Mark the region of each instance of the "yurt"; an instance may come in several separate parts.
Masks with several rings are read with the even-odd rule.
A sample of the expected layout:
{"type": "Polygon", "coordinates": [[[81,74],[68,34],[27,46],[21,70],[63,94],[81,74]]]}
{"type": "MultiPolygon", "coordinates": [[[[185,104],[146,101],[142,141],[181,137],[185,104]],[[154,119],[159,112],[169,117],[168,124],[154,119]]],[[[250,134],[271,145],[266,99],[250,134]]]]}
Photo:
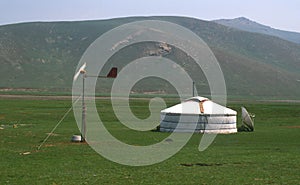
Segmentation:
{"type": "Polygon", "coordinates": [[[196,96],[186,100],[181,103],[168,108],[161,111],[160,131],[165,132],[186,132],[209,133],[220,133],[224,134],[235,133],[237,132],[236,121],[237,112],[233,110],[213,102],[205,97],[196,96]]]}

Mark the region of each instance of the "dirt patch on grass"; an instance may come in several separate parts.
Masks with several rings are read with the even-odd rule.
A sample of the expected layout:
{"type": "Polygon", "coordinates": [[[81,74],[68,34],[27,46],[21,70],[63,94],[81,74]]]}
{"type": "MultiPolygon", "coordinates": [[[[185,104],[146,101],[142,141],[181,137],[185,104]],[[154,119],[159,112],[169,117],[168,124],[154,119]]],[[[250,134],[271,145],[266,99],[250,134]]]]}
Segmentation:
{"type": "Polygon", "coordinates": [[[47,135],[54,136],[59,136],[59,134],[51,133],[46,133],[47,135]]]}
{"type": "Polygon", "coordinates": [[[300,125],[295,125],[297,126],[282,126],[285,128],[300,128],[300,125]]]}
{"type": "Polygon", "coordinates": [[[300,100],[257,100],[260,102],[264,102],[277,103],[300,103],[300,100]]]}
{"type": "MultiPolygon", "coordinates": [[[[0,93],[0,99],[12,99],[33,100],[72,100],[72,96],[49,96],[27,95],[1,95],[0,93]]],[[[98,100],[101,99],[111,99],[111,97],[104,97],[100,96],[102,97],[96,97],[94,98],[98,100]]],[[[131,99],[144,100],[148,100],[152,98],[129,98],[131,99]]],[[[119,98],[122,99],[127,100],[127,98],[121,98],[123,97],[119,98]]]]}
{"type": "Polygon", "coordinates": [[[72,98],[72,96],[44,96],[28,95],[0,95],[0,98],[3,99],[17,99],[34,100],[71,100],[72,98]]]}
{"type": "Polygon", "coordinates": [[[179,165],[188,167],[195,166],[221,166],[224,164],[216,163],[210,163],[212,164],[206,163],[182,163],[179,165]]]}

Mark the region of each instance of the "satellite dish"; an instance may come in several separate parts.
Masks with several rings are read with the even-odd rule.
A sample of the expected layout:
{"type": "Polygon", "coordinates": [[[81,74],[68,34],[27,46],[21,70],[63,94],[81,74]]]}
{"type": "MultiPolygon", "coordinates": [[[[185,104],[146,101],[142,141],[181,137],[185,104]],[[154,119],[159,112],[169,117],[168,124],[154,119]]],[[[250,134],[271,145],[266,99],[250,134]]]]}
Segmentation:
{"type": "Polygon", "coordinates": [[[254,119],[255,115],[253,114],[248,113],[248,112],[245,107],[241,107],[242,111],[242,121],[243,125],[247,127],[250,131],[253,131],[254,129],[254,119]]]}
{"type": "Polygon", "coordinates": [[[73,81],[76,81],[79,75],[83,73],[85,73],[86,63],[84,63],[77,72],[74,76],[73,81]]]}

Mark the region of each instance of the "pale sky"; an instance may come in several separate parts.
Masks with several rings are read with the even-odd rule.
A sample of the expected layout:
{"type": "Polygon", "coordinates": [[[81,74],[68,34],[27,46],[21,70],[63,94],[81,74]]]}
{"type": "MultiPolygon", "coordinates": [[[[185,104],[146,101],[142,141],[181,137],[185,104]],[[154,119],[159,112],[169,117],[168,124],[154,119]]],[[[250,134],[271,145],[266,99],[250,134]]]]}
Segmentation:
{"type": "Polygon", "coordinates": [[[243,16],[259,23],[279,29],[300,32],[300,0],[253,0],[249,1],[233,0],[175,0],[0,0],[0,25],[23,22],[44,21],[64,21],[106,19],[110,18],[134,16],[148,16],[171,15],[192,17],[204,20],[211,20],[225,18],[234,18],[243,16]]]}

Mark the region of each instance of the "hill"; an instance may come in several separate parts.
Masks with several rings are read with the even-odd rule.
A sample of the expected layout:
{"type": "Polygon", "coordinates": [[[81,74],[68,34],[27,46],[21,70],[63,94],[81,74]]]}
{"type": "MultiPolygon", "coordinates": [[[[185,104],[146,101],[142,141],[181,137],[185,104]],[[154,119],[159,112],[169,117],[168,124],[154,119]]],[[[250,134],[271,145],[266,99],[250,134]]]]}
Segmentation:
{"type": "Polygon", "coordinates": [[[295,32],[285,31],[277,29],[271,28],[273,27],[266,26],[250,20],[244,17],[238,17],[240,18],[230,19],[223,19],[215,20],[214,22],[230,27],[242,30],[251,32],[260,33],[268,35],[275,36],[294,43],[300,44],[300,33],[295,32]]]}
{"type": "MultiPolygon", "coordinates": [[[[67,91],[71,89],[74,72],[80,57],[91,43],[102,34],[109,30],[122,24],[134,21],[152,19],[169,21],[188,28],[201,37],[209,46],[216,56],[222,68],[225,78],[229,96],[255,96],[270,98],[274,97],[287,98],[297,97],[300,93],[300,45],[276,37],[263,34],[246,32],[212,22],[182,17],[132,17],[107,20],[68,22],[37,22],[0,26],[0,88],[23,88],[46,89],[54,91],[67,91]]],[[[157,51],[158,43],[143,43],[128,47],[114,55],[110,60],[120,67],[136,58],[149,55],[149,52],[157,51]]],[[[164,56],[179,61],[183,61],[187,64],[185,68],[197,79],[196,83],[199,94],[208,94],[209,90],[205,78],[201,72],[193,68],[191,59],[179,50],[172,48],[172,52],[164,56]]],[[[144,92],[158,91],[164,93],[169,93],[174,90],[165,82],[154,79],[148,79],[136,85],[133,91],[144,92]]],[[[111,82],[104,82],[98,89],[102,92],[107,92],[111,82]]]]}

